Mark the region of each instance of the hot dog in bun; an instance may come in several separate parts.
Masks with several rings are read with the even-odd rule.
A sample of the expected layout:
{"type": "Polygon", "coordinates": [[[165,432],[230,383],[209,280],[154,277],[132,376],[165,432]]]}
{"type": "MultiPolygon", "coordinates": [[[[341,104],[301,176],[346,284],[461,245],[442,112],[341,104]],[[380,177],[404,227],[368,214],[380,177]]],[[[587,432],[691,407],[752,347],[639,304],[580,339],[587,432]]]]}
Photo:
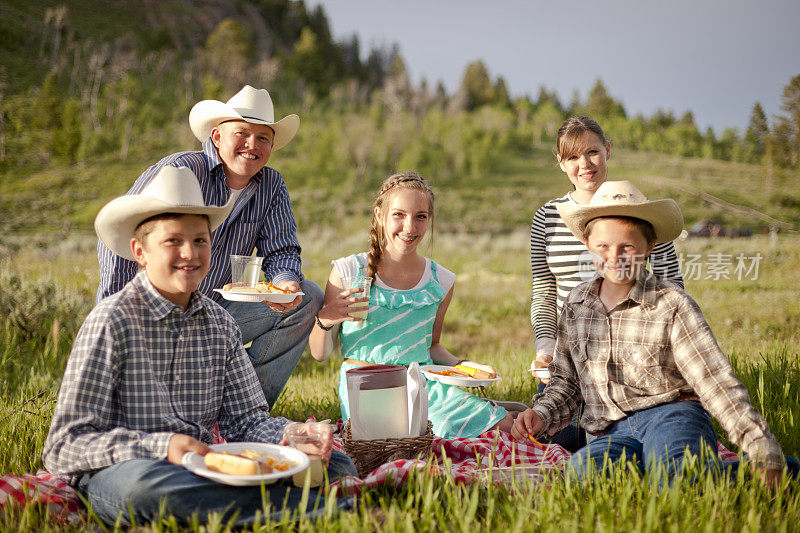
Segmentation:
{"type": "Polygon", "coordinates": [[[497,377],[496,370],[491,366],[472,361],[463,361],[454,367],[454,371],[462,375],[478,379],[493,379],[497,377]]]}
{"type": "Polygon", "coordinates": [[[204,464],[210,470],[226,474],[237,475],[250,475],[267,474],[272,473],[273,467],[268,463],[255,459],[251,459],[241,455],[233,454],[226,452],[209,452],[204,457],[204,464]]]}

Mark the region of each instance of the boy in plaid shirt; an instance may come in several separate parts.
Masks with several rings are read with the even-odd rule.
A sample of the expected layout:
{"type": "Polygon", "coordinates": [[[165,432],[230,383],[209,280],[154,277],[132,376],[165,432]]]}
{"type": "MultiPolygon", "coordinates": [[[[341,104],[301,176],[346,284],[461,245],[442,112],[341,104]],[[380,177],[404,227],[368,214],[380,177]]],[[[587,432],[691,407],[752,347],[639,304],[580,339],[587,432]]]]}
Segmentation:
{"type": "MultiPolygon", "coordinates": [[[[97,515],[107,523],[146,523],[159,517],[162,507],[183,523],[220,511],[227,520],[238,511],[237,525],[253,524],[258,513],[279,513],[283,504],[295,509],[301,500],[303,490],[280,482],[262,487],[231,487],[196,475],[181,466],[184,453],[207,454],[214,439],[215,425],[226,440],[278,443],[289,420],[270,417],[265,396],[242,344],[237,322],[223,309],[196,289],[209,268],[212,231],[224,221],[232,206],[206,206],[195,175],[186,167],[165,167],[140,194],[117,198],[103,208],[94,222],[99,238],[117,254],[137,261],[143,268],[121,291],[103,300],[92,310],[78,333],[66,369],[43,455],[46,468],[71,483],[88,499],[97,515]]],[[[323,452],[331,477],[356,473],[347,456],[331,450],[329,439],[323,452]]],[[[338,500],[339,507],[350,505],[347,500],[338,500]]]]}
{"type": "Polygon", "coordinates": [[[571,463],[578,475],[585,475],[589,462],[601,467],[606,453],[613,463],[626,456],[643,470],[663,465],[670,476],[680,472],[685,450],[698,457],[704,447],[715,457],[717,441],[709,413],[717,419],[733,441],[743,448],[764,480],[772,485],[779,479],[786,463],[779,445],[762,416],[752,407],[747,390],[736,378],[729,361],[719,347],[697,304],[682,289],[659,279],[643,267],[655,243],[675,240],[684,225],[678,205],[672,200],[650,201],[628,181],[602,183],[588,205],[559,204],[558,211],[570,230],[587,244],[598,272],[594,279],[573,289],[566,300],[559,322],[555,357],[549,368],[553,379],[545,391],[535,396],[533,407],[518,416],[511,434],[519,440],[532,435],[551,435],[570,423],[582,400],[585,404],[581,425],[596,438],[572,456],[571,463]]]}

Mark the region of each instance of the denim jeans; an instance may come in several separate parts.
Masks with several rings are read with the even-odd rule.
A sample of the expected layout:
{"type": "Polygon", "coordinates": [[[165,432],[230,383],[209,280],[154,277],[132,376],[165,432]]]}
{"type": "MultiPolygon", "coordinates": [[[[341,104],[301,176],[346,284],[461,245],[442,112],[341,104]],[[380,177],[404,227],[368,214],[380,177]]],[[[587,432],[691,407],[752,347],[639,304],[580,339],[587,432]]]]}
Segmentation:
{"type": "MultiPolygon", "coordinates": [[[[610,463],[617,463],[624,455],[625,460],[636,465],[640,471],[656,474],[661,467],[670,479],[681,471],[686,449],[693,456],[705,460],[705,467],[717,473],[735,478],[740,463],[736,461],[722,463],[717,456],[717,437],[712,425],[710,416],[698,401],[681,401],[661,405],[635,412],[612,426],[605,435],[597,437],[572,456],[569,464],[579,478],[593,471],[599,474],[606,452],[610,463]],[[588,462],[593,462],[593,467],[587,470],[588,462]]],[[[800,479],[800,464],[795,457],[786,456],[787,470],[789,476],[796,481],[800,479]]]]}
{"type": "Polygon", "coordinates": [[[321,308],[324,294],[318,285],[313,281],[306,279],[301,282],[301,290],[305,293],[300,304],[291,312],[283,313],[274,311],[265,304],[259,303],[235,302],[224,300],[220,304],[236,319],[241,331],[243,344],[253,343],[247,350],[270,407],[273,407],[290,376],[300,359],[308,341],[309,334],[314,324],[315,317],[321,308]]]}
{"type": "Polygon", "coordinates": [[[643,472],[663,466],[670,478],[680,471],[686,449],[694,456],[700,457],[703,448],[707,448],[706,456],[710,462],[720,463],[716,460],[716,435],[712,425],[710,416],[698,401],[681,401],[661,405],[632,413],[628,417],[617,422],[603,436],[599,436],[572,456],[570,463],[579,477],[586,476],[589,461],[598,469],[603,466],[604,457],[607,452],[609,462],[615,463],[621,460],[624,455],[626,461],[634,463],[643,472]]]}
{"type": "MultiPolygon", "coordinates": [[[[293,486],[291,478],[264,486],[262,506],[262,488],[258,486],[237,487],[222,484],[194,474],[183,467],[164,460],[139,459],[121,462],[81,478],[78,489],[89,501],[93,510],[105,524],[113,525],[118,518],[123,525],[143,525],[159,518],[173,515],[182,525],[190,522],[195,515],[200,523],[206,522],[207,514],[214,512],[223,513],[224,522],[239,511],[235,524],[240,527],[256,523],[256,512],[260,513],[263,522],[265,515],[278,520],[284,508],[290,511],[297,509],[304,489],[293,486]],[[162,504],[165,514],[161,514],[162,504]]],[[[357,475],[354,465],[346,455],[333,450],[328,473],[331,480],[348,475],[357,475]]],[[[313,517],[324,512],[324,497],[320,497],[319,505],[315,507],[315,501],[320,492],[311,488],[306,516],[313,517]]],[[[352,498],[338,498],[335,505],[339,510],[352,507],[352,498]]]]}

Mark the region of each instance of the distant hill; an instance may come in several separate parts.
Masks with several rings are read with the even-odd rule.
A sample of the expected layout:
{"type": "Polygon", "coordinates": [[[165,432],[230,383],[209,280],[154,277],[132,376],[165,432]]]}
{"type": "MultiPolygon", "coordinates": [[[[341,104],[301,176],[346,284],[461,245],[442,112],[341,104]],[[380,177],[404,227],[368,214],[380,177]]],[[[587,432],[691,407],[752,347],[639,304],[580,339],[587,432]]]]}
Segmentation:
{"type": "Polygon", "coordinates": [[[394,170],[414,169],[431,178],[438,195],[436,228],[445,231],[502,233],[526,229],[537,206],[569,189],[552,156],[555,132],[566,115],[578,112],[597,117],[615,143],[610,178],[634,180],[651,196],[674,196],[680,202],[688,223],[713,217],[725,224],[765,231],[771,217],[800,228],[800,194],[796,159],[781,155],[779,140],[788,146],[792,138],[774,136],[766,125],[748,137],[700,135],[690,114],[679,119],[668,114],[630,118],[599,80],[587,100],[565,108],[552,93],[510,100],[503,79],[490,80],[487,67],[478,61],[467,67],[461,89],[449,96],[441,86],[411,85],[400,51],[394,46],[361,51],[357,36],[335,42],[322,7],[309,11],[303,2],[284,0],[108,0],[16,2],[0,0],[0,239],[13,234],[88,232],[99,206],[124,191],[145,168],[168,153],[199,147],[187,125],[189,107],[203,98],[227,99],[246,83],[270,89],[278,117],[295,111],[302,116],[299,136],[269,161],[285,175],[301,228],[343,227],[365,221],[376,185],[394,170]]]}

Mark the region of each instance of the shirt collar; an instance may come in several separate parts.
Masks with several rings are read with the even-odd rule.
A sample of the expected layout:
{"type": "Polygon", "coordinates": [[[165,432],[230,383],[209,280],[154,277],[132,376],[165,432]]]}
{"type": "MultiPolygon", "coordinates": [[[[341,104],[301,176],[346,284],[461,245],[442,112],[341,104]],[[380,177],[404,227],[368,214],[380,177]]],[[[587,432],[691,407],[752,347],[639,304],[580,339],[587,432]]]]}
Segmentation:
{"type": "MultiPolygon", "coordinates": [[[[633,286],[624,300],[630,300],[644,307],[655,306],[657,295],[656,286],[657,278],[649,269],[642,268],[633,286]]],[[[576,301],[589,305],[593,302],[599,301],[599,289],[602,279],[598,271],[590,281],[580,286],[576,301]]]]}
{"type": "Polygon", "coordinates": [[[651,271],[643,267],[640,272],[634,285],[629,293],[628,298],[636,302],[645,307],[655,306],[657,297],[656,284],[657,278],[651,271]]]}
{"type": "Polygon", "coordinates": [[[166,318],[176,307],[185,317],[189,317],[205,309],[201,295],[198,291],[194,291],[190,297],[189,304],[185,312],[181,307],[174,304],[161,295],[148,278],[145,270],[141,270],[134,279],[137,284],[141,287],[145,303],[150,309],[153,316],[157,321],[166,318]]]}
{"type": "MultiPolygon", "coordinates": [[[[209,172],[219,168],[219,172],[224,176],[223,162],[219,156],[218,150],[209,136],[202,144],[203,152],[208,160],[209,166],[209,172]]],[[[250,180],[248,184],[257,184],[262,180],[266,173],[267,167],[265,166],[260,169],[250,180]]]]}

